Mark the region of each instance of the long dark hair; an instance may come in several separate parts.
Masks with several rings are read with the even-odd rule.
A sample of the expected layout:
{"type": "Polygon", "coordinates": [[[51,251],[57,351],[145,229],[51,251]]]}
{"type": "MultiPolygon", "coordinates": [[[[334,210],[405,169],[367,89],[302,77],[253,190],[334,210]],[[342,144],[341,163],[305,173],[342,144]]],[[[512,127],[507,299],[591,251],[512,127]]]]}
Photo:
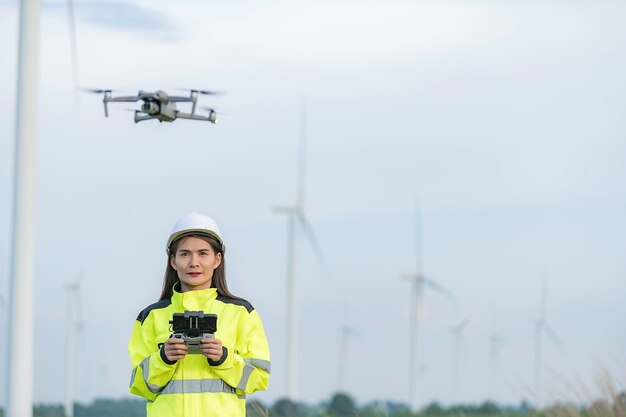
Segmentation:
{"type": "Polygon", "coordinates": [[[173,289],[175,285],[180,283],[177,272],[171,265],[171,260],[175,255],[178,247],[183,237],[187,237],[192,236],[203,240],[210,244],[215,253],[221,253],[221,261],[219,266],[214,270],[211,282],[211,287],[217,289],[218,294],[231,298],[239,299],[228,290],[225,273],[225,250],[217,239],[211,236],[200,234],[188,234],[180,237],[171,244],[167,259],[162,291],[159,300],[170,299],[173,294],[173,289]]]}

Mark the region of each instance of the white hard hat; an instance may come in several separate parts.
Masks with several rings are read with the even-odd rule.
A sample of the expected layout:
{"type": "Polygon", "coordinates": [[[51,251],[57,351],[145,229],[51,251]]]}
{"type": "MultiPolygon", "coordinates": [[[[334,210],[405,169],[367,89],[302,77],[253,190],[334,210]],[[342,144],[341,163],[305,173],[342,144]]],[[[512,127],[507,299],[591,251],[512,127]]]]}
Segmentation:
{"type": "Polygon", "coordinates": [[[224,248],[224,244],[218,226],[214,220],[208,216],[197,212],[192,212],[182,217],[175,223],[170,236],[167,242],[166,250],[169,252],[172,242],[177,239],[185,235],[198,234],[204,234],[216,238],[222,247],[222,251],[224,248]]]}

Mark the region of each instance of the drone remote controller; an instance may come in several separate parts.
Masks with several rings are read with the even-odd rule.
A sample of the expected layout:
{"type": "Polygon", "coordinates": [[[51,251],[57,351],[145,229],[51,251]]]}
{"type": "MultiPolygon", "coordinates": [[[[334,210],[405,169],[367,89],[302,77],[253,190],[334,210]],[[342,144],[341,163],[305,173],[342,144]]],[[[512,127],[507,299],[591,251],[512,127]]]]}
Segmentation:
{"type": "Polygon", "coordinates": [[[173,332],[172,337],[183,340],[188,347],[188,354],[201,354],[201,339],[212,339],[217,329],[217,315],[213,314],[206,314],[202,311],[186,311],[183,313],[174,313],[170,322],[173,332]]]}
{"type": "Polygon", "coordinates": [[[201,354],[201,339],[213,339],[213,333],[204,333],[198,337],[187,336],[183,333],[174,333],[173,337],[183,340],[188,347],[188,354],[201,354]]]}

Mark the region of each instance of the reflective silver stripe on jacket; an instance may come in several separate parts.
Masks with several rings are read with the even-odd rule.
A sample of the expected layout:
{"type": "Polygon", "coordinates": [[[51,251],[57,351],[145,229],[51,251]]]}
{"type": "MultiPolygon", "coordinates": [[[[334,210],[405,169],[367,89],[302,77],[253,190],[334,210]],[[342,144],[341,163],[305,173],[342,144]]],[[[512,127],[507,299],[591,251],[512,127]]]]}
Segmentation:
{"type": "Polygon", "coordinates": [[[271,364],[270,361],[259,359],[252,358],[250,359],[244,359],[244,362],[253,366],[261,369],[267,372],[268,373],[270,373],[271,364]]]}
{"type": "MultiPolygon", "coordinates": [[[[164,388],[159,386],[149,383],[148,379],[149,377],[149,370],[150,356],[148,356],[140,363],[139,367],[142,369],[143,379],[149,391],[156,394],[160,392],[164,388]]],[[[136,370],[134,368],[131,383],[131,387],[134,380],[136,374],[136,370]]]]}
{"type": "Polygon", "coordinates": [[[237,386],[238,389],[245,391],[248,381],[252,372],[257,368],[261,369],[269,373],[270,371],[270,362],[265,360],[258,359],[252,358],[244,358],[245,365],[242,374],[242,376],[237,386]]]}
{"type": "Polygon", "coordinates": [[[217,393],[226,393],[235,394],[235,388],[230,386],[220,379],[188,379],[186,380],[171,380],[161,392],[161,395],[168,394],[204,393],[208,392],[217,393]]]}
{"type": "Polygon", "coordinates": [[[256,368],[249,363],[246,362],[243,371],[242,376],[237,386],[237,388],[243,391],[245,391],[246,386],[248,381],[251,374],[256,368]]]}

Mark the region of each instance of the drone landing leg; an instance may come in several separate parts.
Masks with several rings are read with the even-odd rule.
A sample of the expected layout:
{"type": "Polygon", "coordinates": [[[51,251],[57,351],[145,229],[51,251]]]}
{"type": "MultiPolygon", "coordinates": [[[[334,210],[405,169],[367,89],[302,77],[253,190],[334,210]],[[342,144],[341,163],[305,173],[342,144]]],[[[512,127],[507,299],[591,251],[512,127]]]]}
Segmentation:
{"type": "Polygon", "coordinates": [[[138,111],[136,111],[134,120],[135,122],[136,123],[147,120],[153,119],[153,117],[149,115],[143,116],[142,117],[138,111]]]}

